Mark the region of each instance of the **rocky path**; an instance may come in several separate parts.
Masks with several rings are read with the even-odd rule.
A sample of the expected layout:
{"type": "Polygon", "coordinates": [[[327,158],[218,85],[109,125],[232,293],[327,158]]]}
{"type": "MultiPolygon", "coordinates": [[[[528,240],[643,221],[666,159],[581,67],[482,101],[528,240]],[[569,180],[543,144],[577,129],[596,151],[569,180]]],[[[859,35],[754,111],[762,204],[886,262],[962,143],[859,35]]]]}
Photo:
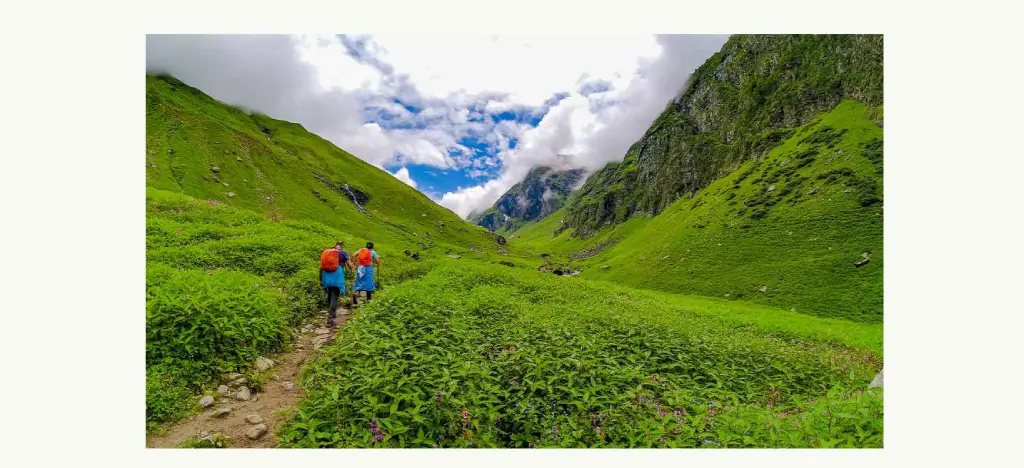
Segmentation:
{"type": "MultiPolygon", "coordinates": [[[[338,307],[338,327],[333,330],[322,327],[326,312],[317,315],[316,326],[311,324],[303,327],[291,351],[272,360],[259,359],[255,365],[269,368],[274,373],[261,392],[250,392],[244,377],[240,374],[227,375],[210,405],[190,418],[168,427],[163,434],[147,436],[147,447],[158,448],[173,448],[189,438],[213,437],[217,434],[229,437],[229,447],[234,448],[263,448],[276,446],[276,432],[285,422],[289,412],[301,397],[300,379],[303,365],[322,346],[331,342],[349,316],[349,311],[338,307]]],[[[197,396],[201,405],[209,402],[209,398],[204,402],[197,396]]]]}

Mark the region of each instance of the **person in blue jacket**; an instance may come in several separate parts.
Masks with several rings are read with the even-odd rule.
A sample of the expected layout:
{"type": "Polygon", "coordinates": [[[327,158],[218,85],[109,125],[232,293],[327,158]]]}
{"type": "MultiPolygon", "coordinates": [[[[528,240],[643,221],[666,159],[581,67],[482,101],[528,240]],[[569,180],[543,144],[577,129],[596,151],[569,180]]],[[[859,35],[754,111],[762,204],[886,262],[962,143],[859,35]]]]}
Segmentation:
{"type": "Polygon", "coordinates": [[[371,300],[375,287],[374,267],[381,264],[380,258],[374,250],[374,246],[373,242],[367,242],[366,247],[357,251],[353,258],[356,263],[356,274],[353,287],[353,305],[358,304],[358,292],[365,292],[367,302],[371,300]]]}
{"type": "Polygon", "coordinates": [[[339,240],[336,243],[334,248],[339,251],[339,266],[335,271],[330,272],[320,269],[320,281],[321,285],[326,291],[329,302],[329,313],[327,322],[327,326],[331,328],[335,327],[335,321],[339,298],[345,296],[345,282],[344,269],[347,268],[355,270],[349,255],[344,249],[344,242],[339,240]]]}

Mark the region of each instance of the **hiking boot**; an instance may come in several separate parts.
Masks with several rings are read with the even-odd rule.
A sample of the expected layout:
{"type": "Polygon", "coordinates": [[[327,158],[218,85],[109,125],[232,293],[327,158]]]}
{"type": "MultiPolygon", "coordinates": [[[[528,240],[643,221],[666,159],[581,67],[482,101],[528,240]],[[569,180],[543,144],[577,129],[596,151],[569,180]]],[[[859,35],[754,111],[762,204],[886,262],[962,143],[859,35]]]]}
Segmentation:
{"type": "Polygon", "coordinates": [[[327,323],[327,327],[330,328],[335,328],[336,326],[335,321],[332,319],[328,319],[327,323]]]}

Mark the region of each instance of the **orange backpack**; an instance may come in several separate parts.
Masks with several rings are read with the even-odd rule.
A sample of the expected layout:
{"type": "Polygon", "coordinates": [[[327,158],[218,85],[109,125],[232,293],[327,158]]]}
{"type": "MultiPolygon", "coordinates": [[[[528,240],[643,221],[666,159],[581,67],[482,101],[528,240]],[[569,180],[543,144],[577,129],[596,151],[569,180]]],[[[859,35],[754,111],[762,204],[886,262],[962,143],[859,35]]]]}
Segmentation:
{"type": "Polygon", "coordinates": [[[339,251],[334,248],[330,248],[323,251],[321,255],[321,267],[324,271],[333,272],[337,270],[339,266],[339,251]]]}
{"type": "Polygon", "coordinates": [[[363,248],[356,253],[356,258],[358,265],[363,266],[370,266],[372,262],[372,254],[370,250],[363,248]]]}

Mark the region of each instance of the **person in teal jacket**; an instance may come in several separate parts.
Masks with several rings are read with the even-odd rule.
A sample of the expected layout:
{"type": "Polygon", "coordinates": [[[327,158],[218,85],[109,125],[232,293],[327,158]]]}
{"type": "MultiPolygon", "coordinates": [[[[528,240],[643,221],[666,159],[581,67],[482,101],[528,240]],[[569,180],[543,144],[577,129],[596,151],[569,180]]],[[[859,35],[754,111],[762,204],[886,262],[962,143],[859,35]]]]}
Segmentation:
{"type": "Polygon", "coordinates": [[[367,302],[371,300],[375,287],[374,267],[381,264],[380,258],[374,250],[374,246],[373,242],[367,242],[366,247],[356,252],[354,261],[358,263],[353,287],[353,305],[358,304],[358,292],[365,292],[367,302]]]}
{"type": "Polygon", "coordinates": [[[332,328],[335,327],[335,321],[339,298],[345,296],[345,281],[344,268],[354,269],[349,255],[344,249],[344,242],[339,240],[336,243],[334,248],[339,251],[339,266],[335,271],[330,272],[320,269],[320,283],[327,293],[329,304],[329,311],[328,315],[327,326],[332,328]]]}

